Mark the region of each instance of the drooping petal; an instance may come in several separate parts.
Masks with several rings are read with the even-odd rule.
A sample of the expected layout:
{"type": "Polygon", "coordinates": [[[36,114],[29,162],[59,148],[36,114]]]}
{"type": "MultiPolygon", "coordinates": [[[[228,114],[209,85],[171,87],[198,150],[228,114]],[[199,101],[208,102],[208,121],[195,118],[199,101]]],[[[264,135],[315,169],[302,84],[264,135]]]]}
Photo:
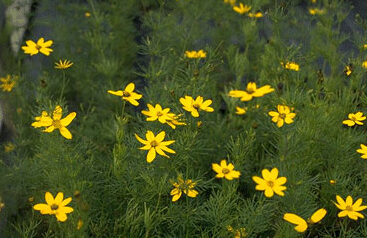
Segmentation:
{"type": "Polygon", "coordinates": [[[160,144],[159,148],[169,153],[174,153],[172,154],[177,153],[175,151],[165,146],[161,145],[160,144]]]}
{"type": "Polygon", "coordinates": [[[63,222],[67,220],[67,217],[65,213],[59,212],[57,214],[56,212],[56,217],[58,221],[63,222]]]}
{"type": "Polygon", "coordinates": [[[316,223],[322,220],[325,216],[327,212],[326,209],[322,208],[320,209],[319,209],[315,212],[314,212],[310,218],[311,223],[316,223]]]}
{"type": "Polygon", "coordinates": [[[272,197],[274,194],[274,192],[272,188],[268,187],[266,187],[265,192],[265,196],[268,197],[272,197]]]}
{"type": "Polygon", "coordinates": [[[295,214],[289,213],[285,213],[283,217],[284,221],[285,219],[286,221],[296,225],[296,227],[294,229],[299,232],[303,232],[307,230],[308,226],[306,221],[302,218],[299,216],[295,214]]]}
{"type": "Polygon", "coordinates": [[[156,150],[153,148],[152,148],[148,151],[147,156],[147,162],[150,163],[155,159],[156,155],[156,150]]]}
{"type": "Polygon", "coordinates": [[[59,130],[61,135],[65,138],[70,140],[71,138],[72,140],[72,135],[70,131],[65,127],[61,127],[59,130]]]}

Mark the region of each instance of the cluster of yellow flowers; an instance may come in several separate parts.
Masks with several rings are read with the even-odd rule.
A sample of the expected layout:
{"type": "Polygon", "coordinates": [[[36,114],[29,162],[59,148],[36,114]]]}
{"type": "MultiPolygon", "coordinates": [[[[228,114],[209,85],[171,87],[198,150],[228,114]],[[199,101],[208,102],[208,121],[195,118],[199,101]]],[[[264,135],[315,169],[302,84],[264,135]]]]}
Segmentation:
{"type": "Polygon", "coordinates": [[[1,81],[0,89],[1,87],[3,91],[10,92],[14,87],[15,86],[18,79],[18,77],[16,76],[12,76],[8,74],[6,77],[0,77],[0,83],[1,81]]]}
{"type": "Polygon", "coordinates": [[[263,14],[260,12],[252,13],[248,12],[251,10],[251,6],[245,5],[243,3],[239,3],[236,7],[236,0],[224,0],[224,3],[227,3],[231,5],[234,11],[242,15],[248,13],[247,16],[251,18],[259,18],[263,17],[263,14]]]}

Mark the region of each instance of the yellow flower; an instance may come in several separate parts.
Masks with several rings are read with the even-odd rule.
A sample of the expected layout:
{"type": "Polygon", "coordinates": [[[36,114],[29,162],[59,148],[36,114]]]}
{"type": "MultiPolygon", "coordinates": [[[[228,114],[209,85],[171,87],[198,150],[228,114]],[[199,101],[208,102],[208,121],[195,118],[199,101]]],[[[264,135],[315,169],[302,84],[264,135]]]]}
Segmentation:
{"type": "Polygon", "coordinates": [[[310,8],[309,11],[310,14],[313,15],[321,15],[325,13],[325,10],[323,9],[314,8],[310,8]]]}
{"type": "Polygon", "coordinates": [[[278,112],[274,111],[271,111],[268,113],[271,117],[272,115],[272,121],[277,124],[278,127],[282,127],[284,125],[284,121],[286,124],[290,124],[294,122],[293,119],[296,115],[296,113],[291,113],[291,109],[288,106],[284,105],[278,105],[277,108],[278,112]]]}
{"type": "Polygon", "coordinates": [[[0,201],[0,213],[3,207],[4,209],[5,204],[1,202],[1,198],[0,201]]]}
{"type": "Polygon", "coordinates": [[[10,92],[14,87],[16,83],[17,77],[13,76],[12,78],[9,74],[4,78],[5,77],[0,77],[0,81],[3,83],[0,85],[0,89],[1,87],[3,91],[5,91],[10,92]]]}
{"type": "Polygon", "coordinates": [[[236,2],[236,0],[224,0],[224,3],[228,3],[232,5],[233,6],[236,2]]]}
{"type": "Polygon", "coordinates": [[[357,152],[362,154],[361,158],[366,159],[367,159],[367,146],[363,144],[360,144],[361,148],[355,151],[357,151],[357,152]]]}
{"type": "Polygon", "coordinates": [[[223,178],[223,177],[228,180],[232,180],[235,178],[239,178],[241,172],[234,170],[234,167],[232,163],[227,164],[226,160],[222,160],[220,163],[220,165],[215,163],[212,163],[212,169],[217,173],[216,178],[223,178]]]}
{"type": "Polygon", "coordinates": [[[351,65],[346,65],[344,71],[344,73],[348,76],[350,76],[352,73],[352,65],[350,64],[351,65]]]}
{"type": "Polygon", "coordinates": [[[12,143],[10,142],[4,145],[4,151],[7,153],[13,151],[15,149],[15,145],[12,143]]]}
{"type": "Polygon", "coordinates": [[[311,0],[312,3],[316,3],[318,1],[316,0],[311,0]]]}
{"type": "Polygon", "coordinates": [[[349,113],[348,116],[349,119],[343,121],[343,125],[344,124],[350,127],[355,125],[355,124],[359,125],[363,125],[363,123],[362,121],[366,120],[366,117],[362,115],[364,114],[362,112],[358,112],[354,114],[353,113],[349,113]]]}
{"type": "Polygon", "coordinates": [[[85,12],[85,17],[87,17],[87,18],[91,16],[91,13],[89,12],[85,12]]]}
{"type": "Polygon", "coordinates": [[[160,132],[157,136],[154,135],[152,131],[148,130],[146,134],[146,139],[148,140],[144,140],[141,138],[136,134],[135,135],[136,139],[141,143],[145,145],[144,146],[138,149],[145,150],[149,150],[146,158],[148,163],[151,163],[155,158],[157,153],[168,158],[170,158],[164,151],[168,152],[169,153],[175,153],[175,151],[167,147],[169,145],[175,142],[174,140],[167,141],[163,141],[165,137],[165,131],[160,132]]]}
{"type": "Polygon", "coordinates": [[[247,112],[248,108],[246,107],[243,108],[236,106],[236,114],[241,115],[245,114],[247,112]]]}
{"type": "Polygon", "coordinates": [[[183,109],[189,112],[191,112],[191,115],[194,117],[199,117],[199,110],[202,110],[208,112],[212,112],[215,110],[209,106],[212,104],[212,100],[206,100],[204,101],[203,97],[199,96],[194,100],[191,96],[185,96],[185,98],[181,98],[179,99],[181,104],[183,105],[183,109]]]}
{"type": "Polygon", "coordinates": [[[284,66],[284,64],[282,61],[281,64],[285,69],[287,69],[295,71],[299,71],[299,65],[297,63],[293,62],[287,62],[284,66]]]}
{"type": "Polygon", "coordinates": [[[61,135],[67,139],[72,139],[72,135],[68,129],[66,128],[76,116],[76,115],[75,111],[66,116],[65,118],[61,119],[62,115],[62,109],[59,105],[57,106],[56,106],[53,112],[53,118],[50,117],[46,111],[43,111],[41,116],[39,117],[35,117],[36,122],[32,122],[32,126],[36,128],[41,127],[48,127],[42,132],[52,132],[56,129],[59,129],[61,135]]]}
{"type": "Polygon", "coordinates": [[[367,68],[367,61],[363,61],[365,62],[362,62],[362,66],[363,68],[367,68]]]}
{"type": "Polygon", "coordinates": [[[156,104],[154,108],[151,104],[147,104],[148,108],[148,111],[144,110],[141,113],[149,117],[145,119],[148,121],[154,121],[158,119],[159,122],[163,124],[167,123],[171,128],[175,129],[177,124],[178,125],[185,125],[187,124],[178,120],[180,116],[173,113],[170,113],[170,108],[168,108],[162,109],[161,105],[157,104],[156,104]]]}
{"type": "Polygon", "coordinates": [[[228,231],[232,233],[233,233],[234,236],[232,237],[237,238],[242,238],[247,237],[246,229],[244,228],[242,228],[234,230],[232,227],[233,226],[228,225],[227,228],[228,231]]]}
{"type": "Polygon", "coordinates": [[[205,58],[206,56],[206,52],[202,51],[204,50],[200,50],[198,51],[185,51],[185,56],[189,58],[205,58]]]}
{"type": "Polygon", "coordinates": [[[255,176],[252,177],[253,181],[257,183],[259,185],[256,185],[255,189],[261,191],[265,190],[265,196],[268,197],[272,197],[275,193],[281,196],[285,196],[283,190],[286,190],[286,186],[281,186],[287,182],[287,181],[286,177],[279,177],[278,179],[278,170],[277,168],[273,168],[270,172],[267,168],[262,170],[262,174],[263,178],[262,178],[255,176]]]}
{"type": "Polygon", "coordinates": [[[143,97],[141,96],[143,95],[133,92],[135,88],[135,84],[133,83],[129,83],[124,90],[120,90],[116,91],[108,90],[107,92],[114,95],[119,96],[123,97],[122,98],[130,103],[135,106],[138,106],[139,104],[138,100],[143,97]]]}
{"type": "Polygon", "coordinates": [[[333,185],[337,182],[336,181],[331,179],[329,182],[332,186],[333,185]]]}
{"type": "Polygon", "coordinates": [[[55,66],[56,64],[55,68],[58,69],[66,69],[72,66],[74,64],[68,60],[63,60],[65,61],[59,60],[59,62],[55,62],[55,66]]]}
{"type": "Polygon", "coordinates": [[[364,44],[363,47],[365,49],[367,49],[367,44],[364,44]]]}
{"type": "Polygon", "coordinates": [[[239,3],[239,6],[235,6],[234,5],[233,10],[236,12],[240,14],[244,14],[250,11],[251,7],[251,6],[244,5],[241,3],[239,3]]]}
{"type": "Polygon", "coordinates": [[[367,206],[361,206],[362,202],[362,198],[359,198],[353,205],[353,200],[351,196],[347,196],[346,200],[345,201],[338,195],[336,195],[336,199],[338,203],[334,203],[338,209],[342,210],[342,211],[338,213],[338,217],[343,217],[347,216],[351,219],[356,220],[358,220],[358,217],[363,218],[364,218],[364,215],[358,212],[364,210],[367,208],[367,206]]]}
{"type": "Polygon", "coordinates": [[[58,221],[63,222],[67,220],[67,216],[66,214],[73,212],[73,208],[71,207],[66,207],[66,204],[67,205],[71,202],[72,198],[68,198],[64,200],[63,199],[63,193],[59,192],[55,198],[53,196],[50,192],[46,192],[45,195],[45,199],[47,203],[48,204],[37,204],[33,206],[33,210],[38,210],[43,214],[55,215],[58,221]]]}
{"type": "Polygon", "coordinates": [[[27,40],[26,42],[27,46],[22,46],[22,48],[25,54],[30,54],[31,56],[39,53],[39,52],[47,56],[51,55],[50,54],[53,50],[49,48],[53,43],[52,39],[45,42],[44,43],[44,38],[40,38],[35,44],[35,42],[31,40],[27,40]]]}
{"type": "Polygon", "coordinates": [[[181,121],[180,116],[181,118],[182,114],[176,115],[172,113],[174,115],[168,119],[167,120],[167,124],[173,129],[177,128],[176,127],[176,125],[186,125],[186,123],[181,121]]]}
{"type": "Polygon", "coordinates": [[[173,196],[172,199],[173,202],[177,201],[181,196],[183,191],[187,196],[191,197],[195,197],[198,195],[198,191],[197,191],[193,189],[196,185],[197,184],[190,179],[188,179],[185,181],[180,177],[178,177],[178,182],[174,182],[172,183],[175,188],[171,190],[170,195],[173,196]]]}
{"type": "Polygon", "coordinates": [[[263,14],[260,12],[256,12],[258,13],[248,13],[248,16],[252,18],[259,18],[263,17],[263,14]]]}
{"type": "Polygon", "coordinates": [[[252,100],[253,97],[261,97],[265,95],[266,94],[273,92],[274,90],[270,85],[266,85],[262,87],[258,88],[257,87],[255,82],[250,82],[247,84],[246,91],[240,90],[232,90],[229,92],[229,96],[241,98],[240,100],[243,101],[248,101],[252,100]]]}
{"type": "Polygon", "coordinates": [[[83,221],[80,219],[78,219],[77,226],[77,230],[80,230],[83,225],[83,221]]]}
{"type": "MultiPolygon", "coordinates": [[[[304,232],[307,230],[308,226],[307,222],[304,219],[297,215],[292,213],[285,213],[283,217],[283,219],[291,223],[296,225],[296,227],[294,229],[298,232],[304,232]]],[[[327,212],[324,208],[322,208],[313,213],[312,216],[308,219],[308,223],[311,224],[317,223],[321,221],[323,219],[327,212]]]]}

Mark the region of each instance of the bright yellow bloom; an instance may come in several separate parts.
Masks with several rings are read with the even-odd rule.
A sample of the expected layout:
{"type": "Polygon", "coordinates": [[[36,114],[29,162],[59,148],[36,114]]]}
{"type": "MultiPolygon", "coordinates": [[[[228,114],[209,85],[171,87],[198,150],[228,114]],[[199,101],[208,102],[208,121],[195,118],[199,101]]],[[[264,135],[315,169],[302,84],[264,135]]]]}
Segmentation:
{"type": "Polygon", "coordinates": [[[170,113],[170,108],[161,109],[163,108],[158,104],[156,104],[154,108],[151,104],[147,104],[148,108],[148,111],[144,110],[141,113],[149,117],[145,119],[148,121],[154,121],[158,119],[159,122],[163,124],[166,123],[174,129],[176,128],[176,125],[185,125],[187,124],[178,120],[180,116],[173,113],[170,113]]]}
{"type": "Polygon", "coordinates": [[[246,107],[243,108],[236,106],[236,114],[241,115],[245,114],[247,112],[248,108],[246,107]]]}
{"type": "Polygon", "coordinates": [[[364,44],[363,47],[365,49],[367,49],[367,44],[364,44]]]}
{"type": "Polygon", "coordinates": [[[229,92],[229,96],[241,98],[240,100],[243,101],[248,101],[252,100],[253,97],[261,97],[265,95],[266,94],[273,92],[274,90],[270,85],[266,85],[262,87],[258,88],[257,87],[255,82],[250,82],[247,84],[246,91],[240,90],[232,90],[229,92]]]}
{"type": "Polygon", "coordinates": [[[136,139],[141,143],[145,145],[144,146],[138,149],[145,150],[149,150],[146,158],[148,163],[151,163],[155,158],[157,153],[160,155],[170,158],[164,151],[168,152],[169,153],[176,153],[175,151],[167,147],[169,145],[175,142],[175,140],[165,141],[163,141],[165,137],[165,131],[160,132],[157,136],[154,135],[152,131],[148,130],[146,134],[146,139],[148,140],[144,140],[141,138],[136,134],[135,135],[136,139]]]}
{"type": "Polygon", "coordinates": [[[241,3],[239,3],[239,6],[235,6],[234,5],[233,10],[236,12],[240,14],[244,14],[250,11],[251,7],[251,6],[244,5],[241,3]]]}
{"type": "Polygon", "coordinates": [[[65,61],[59,60],[59,62],[55,62],[55,66],[56,64],[55,68],[58,69],[66,69],[72,66],[74,64],[68,60],[63,60],[65,61]]]}
{"type": "Polygon", "coordinates": [[[313,15],[321,15],[325,13],[325,10],[323,9],[314,8],[310,8],[309,11],[310,14],[313,15]]]}
{"type": "Polygon", "coordinates": [[[361,158],[366,159],[367,159],[367,146],[363,144],[360,144],[361,148],[355,151],[357,151],[357,152],[362,154],[361,158]]]}
{"type": "Polygon", "coordinates": [[[344,73],[348,76],[350,76],[352,73],[352,66],[351,65],[347,65],[346,67],[345,65],[344,73]]]}
{"type": "Polygon", "coordinates": [[[224,0],[224,3],[228,3],[232,5],[232,6],[235,5],[236,1],[237,0],[224,0]]]}
{"type": "Polygon", "coordinates": [[[48,204],[37,204],[33,206],[33,210],[38,210],[43,214],[55,215],[58,221],[63,222],[67,220],[67,216],[66,214],[73,212],[73,208],[71,207],[66,207],[66,204],[67,205],[71,202],[72,198],[70,197],[64,200],[63,199],[64,196],[62,192],[58,193],[54,199],[53,195],[49,192],[45,192],[45,199],[47,203],[48,204]]]}
{"type": "Polygon", "coordinates": [[[91,13],[89,12],[85,12],[85,17],[87,17],[87,18],[91,16],[91,13]]]}
{"type": "Polygon", "coordinates": [[[287,62],[284,66],[284,64],[282,61],[281,64],[285,69],[287,69],[295,71],[299,71],[299,65],[297,63],[293,62],[287,62]]]}
{"type": "MultiPolygon", "coordinates": [[[[304,232],[307,230],[308,226],[307,222],[304,219],[297,215],[292,213],[285,213],[283,217],[283,219],[291,223],[296,225],[296,227],[294,229],[298,232],[304,232]]],[[[317,223],[321,221],[323,219],[327,212],[324,208],[322,208],[313,213],[312,216],[308,219],[308,223],[311,224],[317,223]]]]}
{"type": "Polygon", "coordinates": [[[348,119],[343,121],[343,125],[344,124],[350,127],[355,125],[355,124],[359,125],[363,125],[363,123],[362,121],[366,120],[366,117],[362,115],[364,114],[362,112],[358,112],[354,114],[353,113],[349,113],[348,115],[348,119]]]}
{"type": "Polygon", "coordinates": [[[311,0],[312,3],[316,3],[318,1],[316,0],[311,0]]]}
{"type": "Polygon", "coordinates": [[[292,113],[290,108],[288,106],[284,105],[278,105],[277,108],[278,112],[274,111],[271,111],[268,113],[271,117],[272,115],[272,121],[277,124],[278,127],[282,127],[284,125],[284,121],[286,124],[290,124],[294,122],[293,119],[296,115],[296,113],[292,113]]]}
{"type": "Polygon", "coordinates": [[[174,182],[172,183],[175,188],[171,190],[170,195],[173,196],[172,199],[173,202],[177,201],[181,196],[183,191],[187,196],[191,197],[195,197],[198,195],[198,191],[194,190],[195,185],[196,187],[196,182],[194,182],[190,179],[188,179],[185,181],[180,177],[178,177],[178,182],[174,182]]]}
{"type": "Polygon", "coordinates": [[[248,13],[248,16],[252,18],[259,18],[263,17],[263,14],[260,12],[256,12],[258,13],[248,13]]]}
{"type": "Polygon", "coordinates": [[[16,83],[17,77],[13,76],[12,78],[9,74],[4,78],[5,77],[0,77],[0,81],[3,83],[0,85],[0,89],[1,87],[3,91],[5,91],[10,92],[14,87],[16,83]]]}
{"type": "Polygon", "coordinates": [[[191,115],[194,117],[199,117],[199,110],[202,110],[208,112],[212,112],[215,110],[209,106],[212,104],[212,100],[206,100],[204,101],[203,97],[199,96],[194,100],[191,96],[185,96],[185,98],[181,98],[179,99],[181,104],[183,105],[183,109],[189,112],[191,112],[191,115]]]}
{"type": "Polygon", "coordinates": [[[284,196],[284,194],[283,190],[286,190],[286,186],[281,186],[287,182],[287,181],[286,177],[279,177],[278,179],[278,170],[277,168],[273,168],[270,172],[267,168],[262,170],[262,174],[263,178],[262,178],[255,176],[252,177],[253,181],[257,183],[259,185],[256,185],[255,189],[261,191],[265,190],[265,196],[268,197],[272,197],[275,193],[279,195],[280,196],[284,196]]]}
{"type": "Polygon", "coordinates": [[[4,145],[4,151],[7,153],[13,151],[15,149],[15,145],[12,143],[10,142],[4,145]]]}
{"type": "Polygon", "coordinates": [[[358,220],[358,217],[363,218],[364,218],[364,215],[358,212],[364,210],[367,208],[367,206],[361,206],[362,202],[362,198],[359,198],[353,205],[353,200],[351,196],[347,196],[346,200],[345,201],[338,195],[336,195],[336,199],[338,203],[334,203],[338,209],[342,210],[342,211],[338,213],[338,217],[343,217],[347,216],[351,219],[356,220],[358,220]]]}
{"type": "Polygon", "coordinates": [[[242,238],[247,237],[246,229],[244,228],[242,228],[234,230],[232,227],[233,226],[228,225],[227,228],[228,231],[232,233],[233,233],[234,237],[233,235],[233,238],[242,238]]]}
{"type": "Polygon", "coordinates": [[[365,62],[362,62],[362,66],[363,68],[367,68],[367,61],[363,61],[365,62]]]}
{"type": "Polygon", "coordinates": [[[31,40],[27,40],[26,42],[27,46],[22,46],[22,48],[25,54],[30,54],[31,56],[39,53],[39,52],[47,56],[51,55],[50,54],[50,52],[54,51],[50,48],[49,48],[53,43],[52,39],[45,42],[44,43],[44,38],[40,38],[35,44],[35,42],[31,40]]]}
{"type": "Polygon", "coordinates": [[[239,178],[241,172],[234,170],[234,167],[232,163],[227,164],[226,160],[222,160],[220,163],[220,165],[215,163],[212,163],[212,169],[217,173],[216,178],[223,178],[223,177],[228,180],[232,180],[235,178],[239,178]]]}
{"type": "Polygon", "coordinates": [[[329,182],[332,186],[333,185],[337,182],[336,181],[331,179],[329,182]]]}
{"type": "Polygon", "coordinates": [[[0,213],[3,207],[4,209],[5,204],[2,202],[1,201],[1,196],[0,199],[0,213]]]}
{"type": "Polygon", "coordinates": [[[65,118],[61,119],[62,115],[62,109],[59,105],[57,106],[56,106],[53,112],[53,118],[50,117],[46,111],[43,111],[41,116],[39,117],[35,117],[36,121],[32,123],[32,126],[36,128],[41,127],[48,127],[42,132],[52,132],[56,129],[59,129],[61,135],[67,139],[72,139],[72,135],[68,129],[66,128],[76,116],[76,115],[75,111],[66,116],[65,118]]]}
{"type": "Polygon", "coordinates": [[[135,106],[138,106],[139,104],[138,100],[143,97],[141,96],[143,95],[133,92],[135,88],[135,84],[133,83],[129,83],[124,90],[120,90],[116,91],[108,90],[107,92],[114,95],[119,96],[123,97],[122,98],[130,103],[135,106]]]}
{"type": "Polygon", "coordinates": [[[198,51],[185,51],[185,56],[189,58],[205,58],[206,56],[206,52],[202,51],[204,50],[200,50],[198,51]]]}

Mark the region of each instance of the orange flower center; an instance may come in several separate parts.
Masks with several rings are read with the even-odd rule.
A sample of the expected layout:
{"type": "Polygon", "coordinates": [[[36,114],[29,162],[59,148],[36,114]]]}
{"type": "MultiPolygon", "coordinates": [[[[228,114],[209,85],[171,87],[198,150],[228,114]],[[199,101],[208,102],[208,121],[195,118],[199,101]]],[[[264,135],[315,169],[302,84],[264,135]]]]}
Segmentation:
{"type": "Polygon", "coordinates": [[[229,169],[225,168],[223,168],[222,171],[223,174],[227,174],[231,171],[229,169]]]}
{"type": "Polygon", "coordinates": [[[153,141],[152,140],[150,144],[153,148],[154,147],[158,146],[158,142],[154,140],[153,141]]]}
{"type": "Polygon", "coordinates": [[[353,207],[348,205],[349,206],[346,206],[345,210],[349,211],[353,211],[353,207]]]}
{"type": "Polygon", "coordinates": [[[197,104],[193,104],[193,106],[197,111],[200,107],[201,106],[197,104]]]}
{"type": "Polygon", "coordinates": [[[280,113],[279,116],[281,119],[285,119],[286,118],[286,114],[284,113],[280,113]]]}
{"type": "Polygon", "coordinates": [[[42,47],[41,46],[37,44],[36,47],[37,50],[40,50],[42,47]]]}
{"type": "Polygon", "coordinates": [[[357,121],[357,118],[355,116],[351,116],[351,120],[353,121],[357,121]]]}
{"type": "Polygon", "coordinates": [[[52,204],[54,205],[51,205],[51,210],[56,210],[60,207],[56,204],[52,204]]]}
{"type": "Polygon", "coordinates": [[[163,116],[162,112],[157,112],[157,115],[158,117],[163,116]]]}
{"type": "Polygon", "coordinates": [[[60,129],[62,126],[60,122],[60,120],[54,120],[53,122],[53,126],[56,128],[60,129]]]}
{"type": "Polygon", "coordinates": [[[267,185],[272,188],[274,186],[274,182],[272,181],[267,181],[267,185]]]}
{"type": "Polygon", "coordinates": [[[132,95],[128,92],[126,91],[125,91],[123,91],[123,97],[128,97],[132,95]]]}

